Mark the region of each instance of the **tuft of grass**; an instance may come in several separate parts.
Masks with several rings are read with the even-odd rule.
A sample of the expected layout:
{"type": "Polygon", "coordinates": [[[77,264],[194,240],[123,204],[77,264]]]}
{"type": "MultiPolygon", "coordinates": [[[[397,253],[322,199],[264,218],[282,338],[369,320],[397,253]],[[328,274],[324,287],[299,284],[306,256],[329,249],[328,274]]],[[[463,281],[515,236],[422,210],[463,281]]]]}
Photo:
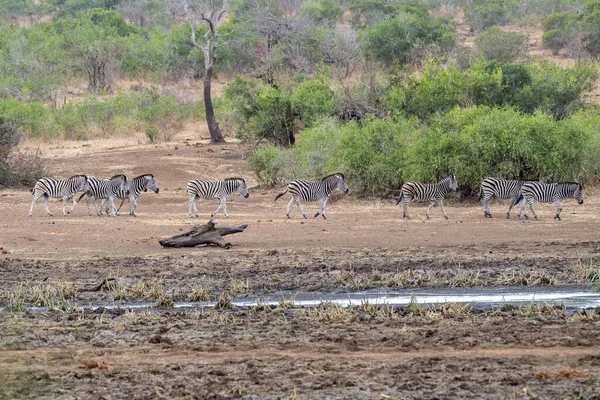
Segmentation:
{"type": "Polygon", "coordinates": [[[145,298],[150,287],[145,281],[137,281],[130,287],[130,292],[133,298],[145,298]]]}
{"type": "Polygon", "coordinates": [[[594,266],[593,259],[589,259],[586,263],[581,259],[583,258],[579,258],[573,267],[575,277],[577,281],[582,282],[586,282],[594,283],[600,280],[600,269],[595,267],[594,266]]]}
{"type": "Polygon", "coordinates": [[[350,317],[350,313],[348,309],[341,306],[335,303],[329,302],[322,302],[313,310],[312,314],[314,319],[319,322],[329,323],[342,322],[346,321],[350,317]]]}
{"type": "Polygon", "coordinates": [[[479,277],[479,270],[475,273],[465,270],[458,270],[455,275],[450,278],[447,283],[449,287],[461,287],[459,288],[478,286],[483,285],[479,277]]]}
{"type": "Polygon", "coordinates": [[[248,278],[244,281],[233,278],[231,284],[231,291],[234,293],[238,293],[242,294],[247,293],[251,291],[251,290],[248,278]]]}
{"type": "Polygon", "coordinates": [[[364,312],[374,318],[387,319],[398,319],[398,313],[396,313],[393,307],[386,303],[386,304],[380,306],[376,305],[366,302],[364,302],[356,309],[357,311],[364,312]]]}
{"type": "Polygon", "coordinates": [[[165,293],[161,294],[157,299],[156,297],[155,307],[172,308],[173,308],[174,304],[174,302],[173,298],[171,294],[165,292],[165,293]]]}
{"type": "Polygon", "coordinates": [[[229,391],[231,395],[235,397],[239,397],[247,395],[249,391],[248,390],[246,387],[238,386],[234,386],[229,391]]]}
{"type": "Polygon", "coordinates": [[[438,320],[442,320],[460,317],[472,316],[472,307],[468,304],[451,303],[447,303],[434,307],[430,307],[426,312],[426,316],[431,319],[438,320]]]}
{"type": "Polygon", "coordinates": [[[546,303],[539,305],[533,303],[529,303],[528,305],[520,306],[517,310],[517,315],[530,318],[533,317],[566,317],[566,308],[561,305],[550,305],[546,303]]]}
{"type": "Polygon", "coordinates": [[[281,312],[289,309],[294,308],[295,304],[294,305],[295,295],[294,295],[288,300],[286,300],[286,299],[282,297],[279,301],[277,307],[272,311],[275,312],[281,312]]]}
{"type": "Polygon", "coordinates": [[[513,270],[511,274],[509,275],[504,274],[497,279],[497,283],[504,285],[515,286],[527,286],[550,285],[554,285],[554,279],[546,273],[544,271],[538,270],[523,271],[519,270],[513,270]]]}
{"type": "Polygon", "coordinates": [[[211,295],[210,291],[207,286],[203,285],[195,287],[194,287],[188,297],[189,300],[193,302],[204,301],[202,302],[210,301],[211,299],[211,295]]]}
{"type": "Polygon", "coordinates": [[[217,300],[217,302],[215,306],[215,309],[233,309],[234,307],[233,302],[232,304],[233,297],[231,292],[227,291],[222,291],[224,292],[221,292],[217,300]]]}

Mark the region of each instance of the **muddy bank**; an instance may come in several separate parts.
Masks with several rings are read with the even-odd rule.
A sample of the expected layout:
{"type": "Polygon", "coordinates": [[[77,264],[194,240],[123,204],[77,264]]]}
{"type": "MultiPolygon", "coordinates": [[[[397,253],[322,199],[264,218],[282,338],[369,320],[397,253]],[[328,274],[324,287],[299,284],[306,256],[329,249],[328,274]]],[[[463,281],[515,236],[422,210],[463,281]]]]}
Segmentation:
{"type": "Polygon", "coordinates": [[[7,305],[7,292],[35,288],[38,292],[61,286],[67,294],[66,298],[80,305],[90,302],[122,300],[151,300],[167,294],[174,301],[192,300],[199,292],[213,300],[224,291],[229,291],[236,295],[284,292],[338,292],[376,288],[466,287],[491,286],[556,286],[575,285],[592,287],[600,275],[600,242],[588,242],[576,244],[562,244],[558,243],[524,249],[518,245],[444,247],[432,251],[427,249],[393,250],[378,249],[361,251],[339,250],[305,251],[282,250],[248,251],[222,251],[211,249],[201,250],[198,255],[177,255],[149,258],[104,258],[84,261],[24,260],[10,258],[0,261],[0,298],[0,305],[7,305]],[[88,290],[108,278],[114,279],[111,284],[94,291],[88,290]]]}
{"type": "Polygon", "coordinates": [[[0,397],[16,398],[76,396],[82,398],[149,398],[154,397],[185,398],[379,398],[468,398],[491,399],[520,397],[525,391],[541,398],[593,397],[600,382],[599,314],[593,310],[568,316],[561,308],[538,307],[508,309],[482,313],[451,305],[432,309],[407,308],[379,309],[363,308],[345,312],[331,306],[312,310],[269,309],[205,311],[194,312],[161,310],[139,313],[122,310],[101,310],[95,313],[0,313],[0,322],[4,333],[0,339],[0,378],[4,383],[0,397]]]}

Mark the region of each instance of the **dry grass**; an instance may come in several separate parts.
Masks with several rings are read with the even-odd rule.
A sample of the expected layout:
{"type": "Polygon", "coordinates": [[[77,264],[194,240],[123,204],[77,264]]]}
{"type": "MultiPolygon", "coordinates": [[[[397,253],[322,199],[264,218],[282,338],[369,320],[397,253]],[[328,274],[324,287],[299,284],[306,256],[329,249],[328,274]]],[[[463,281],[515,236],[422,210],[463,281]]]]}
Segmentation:
{"type": "Polygon", "coordinates": [[[309,312],[315,321],[325,323],[336,323],[343,322],[349,319],[351,315],[350,311],[346,308],[334,303],[330,302],[323,302],[309,312]]]}
{"type": "Polygon", "coordinates": [[[594,262],[592,258],[586,261],[581,258],[579,258],[573,267],[574,276],[578,282],[587,283],[592,283],[596,282],[600,280],[600,269],[594,266],[594,262]]]}

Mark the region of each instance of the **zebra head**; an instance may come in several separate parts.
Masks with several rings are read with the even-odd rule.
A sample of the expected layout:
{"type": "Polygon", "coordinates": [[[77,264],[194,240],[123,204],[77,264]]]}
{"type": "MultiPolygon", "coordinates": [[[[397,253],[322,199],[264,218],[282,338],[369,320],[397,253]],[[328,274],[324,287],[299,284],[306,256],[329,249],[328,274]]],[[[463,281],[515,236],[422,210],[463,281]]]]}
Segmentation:
{"type": "Polygon", "coordinates": [[[455,175],[450,175],[439,179],[437,183],[440,184],[447,186],[449,190],[457,191],[458,187],[457,181],[455,175]]]}
{"type": "Polygon", "coordinates": [[[75,175],[68,178],[68,179],[76,190],[78,191],[87,192],[89,189],[88,183],[88,179],[86,175],[75,175]]]}
{"type": "Polygon", "coordinates": [[[225,181],[229,181],[234,184],[233,186],[234,190],[232,191],[236,192],[239,192],[244,198],[248,198],[249,194],[247,186],[244,179],[242,178],[226,178],[225,181]]]}
{"type": "Polygon", "coordinates": [[[348,188],[344,174],[340,173],[337,173],[330,175],[323,178],[320,180],[326,182],[329,187],[333,190],[333,189],[338,188],[343,192],[346,194],[349,192],[349,188],[348,188]]]}
{"type": "Polygon", "coordinates": [[[141,176],[146,179],[146,180],[143,191],[144,189],[145,193],[148,189],[148,188],[158,194],[159,192],[159,188],[152,174],[146,174],[141,176]]]}

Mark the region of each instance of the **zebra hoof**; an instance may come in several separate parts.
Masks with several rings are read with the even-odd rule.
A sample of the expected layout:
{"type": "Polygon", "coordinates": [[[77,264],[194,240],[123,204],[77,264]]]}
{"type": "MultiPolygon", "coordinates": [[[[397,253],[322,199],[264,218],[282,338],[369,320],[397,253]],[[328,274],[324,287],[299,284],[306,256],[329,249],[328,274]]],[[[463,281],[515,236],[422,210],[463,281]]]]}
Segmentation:
{"type": "Polygon", "coordinates": [[[318,211],[314,216],[315,218],[319,216],[320,214],[318,211]]]}
{"type": "Polygon", "coordinates": [[[307,219],[307,215],[305,214],[303,214],[303,218],[306,219],[307,219]]]}
{"type": "Polygon", "coordinates": [[[291,217],[288,213],[287,215],[286,213],[287,219],[291,219],[291,217]]]}
{"type": "Polygon", "coordinates": [[[510,214],[507,214],[506,219],[510,219],[510,214]]]}
{"type": "Polygon", "coordinates": [[[538,216],[535,216],[534,218],[535,220],[539,220],[538,216]]]}
{"type": "Polygon", "coordinates": [[[428,216],[427,214],[426,219],[429,220],[430,218],[429,214],[428,216]]]}
{"type": "Polygon", "coordinates": [[[229,215],[225,215],[225,216],[228,220],[230,217],[229,215]]]}
{"type": "Polygon", "coordinates": [[[447,221],[449,218],[450,217],[444,216],[444,217],[447,221]]]}
{"type": "Polygon", "coordinates": [[[324,214],[322,214],[323,219],[327,219],[326,215],[324,214]]]}

